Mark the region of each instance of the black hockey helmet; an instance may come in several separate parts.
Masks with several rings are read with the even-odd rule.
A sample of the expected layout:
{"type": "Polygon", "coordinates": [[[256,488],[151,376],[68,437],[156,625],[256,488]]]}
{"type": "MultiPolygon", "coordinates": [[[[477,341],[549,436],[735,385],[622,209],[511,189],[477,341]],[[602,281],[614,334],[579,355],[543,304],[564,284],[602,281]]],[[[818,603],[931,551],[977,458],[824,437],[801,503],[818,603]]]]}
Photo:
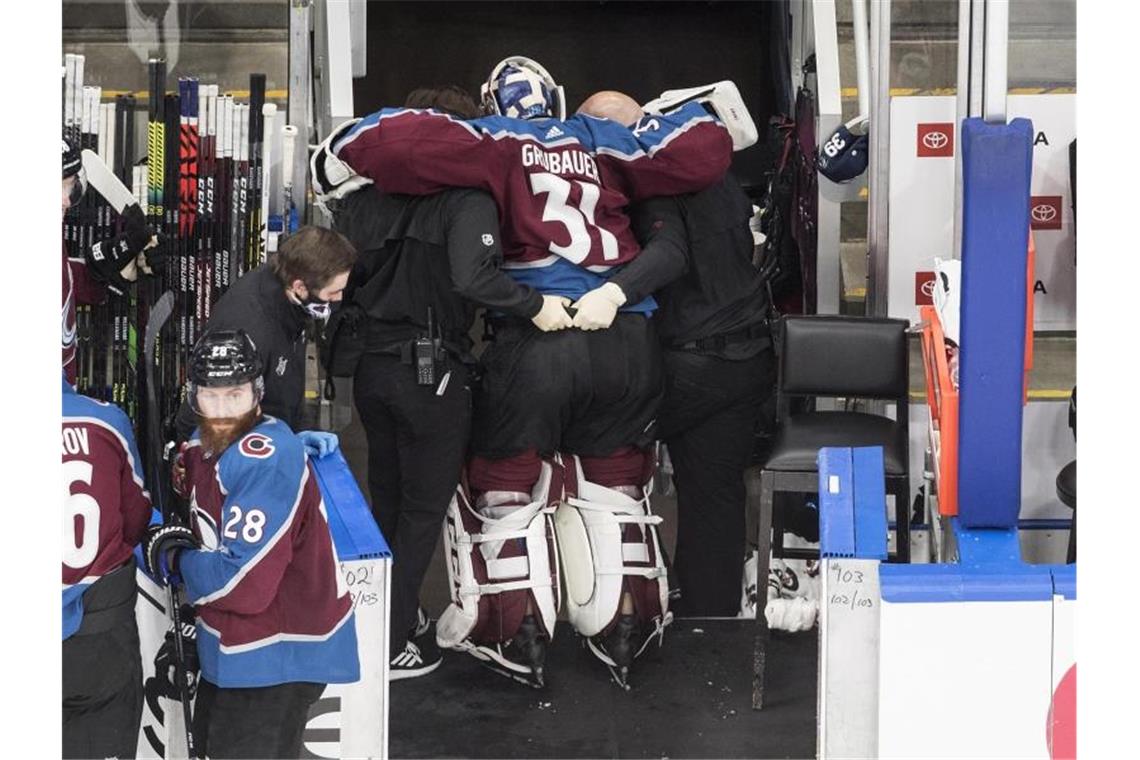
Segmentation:
{"type": "Polygon", "coordinates": [[[189,378],[194,385],[201,387],[214,387],[235,385],[261,378],[263,369],[255,344],[244,330],[212,330],[203,335],[194,346],[191,356],[189,378]]]}
{"type": "Polygon", "coordinates": [[[198,416],[216,418],[238,417],[257,406],[264,394],[263,367],[254,342],[243,329],[235,330],[210,330],[198,340],[191,353],[187,397],[191,408],[198,416]],[[235,388],[249,383],[249,390],[235,388]]]}
{"type": "Polygon", "coordinates": [[[66,179],[79,173],[82,168],[82,160],[80,148],[72,141],[65,137],[62,140],[62,179],[66,179]]]}
{"type": "Polygon", "coordinates": [[[83,167],[81,151],[78,145],[64,137],[62,141],[62,180],[66,181],[71,178],[76,178],[69,190],[67,201],[69,209],[76,206],[85,193],[87,186],[86,172],[83,167]]]}

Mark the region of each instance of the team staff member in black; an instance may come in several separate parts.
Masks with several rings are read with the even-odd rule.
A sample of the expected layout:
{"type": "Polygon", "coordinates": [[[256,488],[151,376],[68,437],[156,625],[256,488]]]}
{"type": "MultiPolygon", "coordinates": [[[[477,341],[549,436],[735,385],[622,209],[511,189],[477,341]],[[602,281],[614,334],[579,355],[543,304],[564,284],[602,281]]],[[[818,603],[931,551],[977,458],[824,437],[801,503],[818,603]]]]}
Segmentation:
{"type": "MultiPolygon", "coordinates": [[[[427,196],[384,195],[368,187],[329,203],[335,226],[362,252],[346,292],[344,309],[330,329],[330,373],[353,377],[354,402],[366,432],[369,450],[368,478],[374,517],[392,547],[394,558],[391,609],[390,680],[426,675],[440,665],[441,655],[427,617],[419,615],[418,594],[463,466],[470,427],[470,333],[477,306],[532,320],[542,330],[567,329],[573,320],[564,307],[570,300],[541,294],[500,272],[502,257],[497,205],[482,191],[458,189],[427,196]],[[423,349],[434,337],[441,346],[429,378],[424,376],[423,349]]],[[[404,106],[440,110],[465,119],[482,115],[469,94],[457,87],[414,90],[404,106]]]]}
{"type": "MultiPolygon", "coordinates": [[[[649,200],[630,208],[633,230],[646,253],[611,278],[631,303],[652,292],[661,307],[654,318],[664,351],[666,391],[658,416],[659,433],[672,459],[678,503],[678,525],[674,567],[681,595],[671,606],[678,616],[735,616],[739,612],[745,542],[746,491],[743,476],[749,461],[761,406],[775,389],[776,363],[767,324],[769,305],[764,280],[752,264],[753,240],[749,226],[751,201],[730,172],[721,182],[697,193],[649,200]],[[681,235],[687,246],[650,246],[655,237],[681,235]]],[[[578,110],[630,125],[644,114],[634,99],[611,90],[594,95],[578,110]]]]}
{"type": "MultiPolygon", "coordinates": [[[[334,230],[306,225],[290,236],[265,263],[242,276],[215,304],[204,331],[243,329],[255,343],[264,371],[264,395],[261,405],[264,413],[283,421],[296,432],[301,420],[305,378],[305,328],[310,319],[327,320],[332,303],[340,301],[356,258],[356,250],[348,240],[334,230]]],[[[335,435],[315,431],[303,431],[302,439],[324,452],[336,447],[335,435]]],[[[185,441],[199,421],[185,402],[178,415],[178,437],[185,441]]]]}

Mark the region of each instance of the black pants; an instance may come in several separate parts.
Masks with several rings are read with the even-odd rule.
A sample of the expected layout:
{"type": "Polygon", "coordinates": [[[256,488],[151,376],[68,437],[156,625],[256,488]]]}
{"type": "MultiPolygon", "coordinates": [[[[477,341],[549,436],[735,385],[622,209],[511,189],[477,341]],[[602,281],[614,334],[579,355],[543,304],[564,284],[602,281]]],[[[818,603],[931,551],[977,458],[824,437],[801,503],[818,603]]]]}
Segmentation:
{"type": "Polygon", "coordinates": [[[108,630],[89,635],[73,635],[62,643],[62,754],[64,758],[101,758],[106,757],[135,758],[143,703],[142,673],[137,625],[133,613],[128,618],[108,630]]]}
{"type": "Polygon", "coordinates": [[[300,758],[303,734],[310,706],[317,701],[325,688],[325,683],[294,682],[266,687],[244,688],[221,688],[202,678],[199,683],[193,719],[193,731],[198,756],[219,760],[223,758],[300,758]]]}
{"type": "Polygon", "coordinates": [[[569,330],[542,332],[529,323],[508,325],[495,330],[495,339],[482,356],[485,372],[476,403],[472,450],[476,455],[490,459],[505,459],[532,449],[545,456],[558,450],[586,456],[605,456],[626,445],[648,446],[654,438],[651,427],[656,417],[662,394],[661,354],[653,321],[638,313],[619,313],[609,329],[596,331],[569,330]]]}
{"type": "Polygon", "coordinates": [[[367,353],[360,361],[353,382],[354,401],[366,433],[368,445],[368,477],[373,514],[393,553],[390,623],[391,656],[404,648],[407,633],[415,624],[420,588],[440,536],[442,523],[461,474],[470,427],[471,405],[467,368],[452,361],[450,378],[442,396],[436,395],[438,386],[417,386],[414,370],[394,357],[367,353]]]}
{"type": "Polygon", "coordinates": [[[684,351],[665,352],[666,393],[660,416],[661,436],[668,448],[673,465],[678,504],[678,527],[674,566],[682,597],[673,607],[677,615],[704,616],[733,616],[739,613],[746,539],[745,524],[746,491],[743,476],[748,465],[760,407],[774,390],[776,363],[770,348],[753,358],[736,361],[684,351]]]}

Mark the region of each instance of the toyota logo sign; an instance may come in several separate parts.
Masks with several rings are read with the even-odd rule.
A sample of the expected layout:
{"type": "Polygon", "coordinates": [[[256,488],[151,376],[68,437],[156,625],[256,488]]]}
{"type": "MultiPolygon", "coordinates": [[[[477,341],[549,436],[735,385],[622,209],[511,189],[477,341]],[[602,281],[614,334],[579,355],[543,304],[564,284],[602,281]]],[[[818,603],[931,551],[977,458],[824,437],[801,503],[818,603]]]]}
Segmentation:
{"type": "Polygon", "coordinates": [[[947,145],[949,139],[946,134],[940,131],[931,131],[922,136],[922,141],[925,146],[933,150],[937,150],[943,148],[947,145]]]}
{"type": "Polygon", "coordinates": [[[917,157],[952,157],[954,153],[954,124],[950,122],[944,123],[918,123],[917,128],[917,157]]]}
{"type": "Polygon", "coordinates": [[[1054,196],[1032,196],[1030,202],[1030,225],[1033,230],[1062,230],[1062,209],[1063,197],[1059,195],[1054,196]]]}
{"type": "Polygon", "coordinates": [[[917,271],[915,274],[915,306],[929,305],[933,305],[933,297],[936,280],[934,271],[917,271]]]}

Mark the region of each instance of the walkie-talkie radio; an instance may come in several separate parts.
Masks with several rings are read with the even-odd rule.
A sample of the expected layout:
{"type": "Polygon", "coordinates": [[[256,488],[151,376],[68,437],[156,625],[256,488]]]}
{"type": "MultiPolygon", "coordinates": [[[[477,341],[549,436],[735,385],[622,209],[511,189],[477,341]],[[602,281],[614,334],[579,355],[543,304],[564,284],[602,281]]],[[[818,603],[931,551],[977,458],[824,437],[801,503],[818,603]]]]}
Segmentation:
{"type": "Polygon", "coordinates": [[[429,305],[427,315],[427,334],[415,339],[413,347],[413,356],[418,385],[430,386],[436,384],[436,360],[439,350],[440,340],[435,338],[433,312],[429,305]]]}

